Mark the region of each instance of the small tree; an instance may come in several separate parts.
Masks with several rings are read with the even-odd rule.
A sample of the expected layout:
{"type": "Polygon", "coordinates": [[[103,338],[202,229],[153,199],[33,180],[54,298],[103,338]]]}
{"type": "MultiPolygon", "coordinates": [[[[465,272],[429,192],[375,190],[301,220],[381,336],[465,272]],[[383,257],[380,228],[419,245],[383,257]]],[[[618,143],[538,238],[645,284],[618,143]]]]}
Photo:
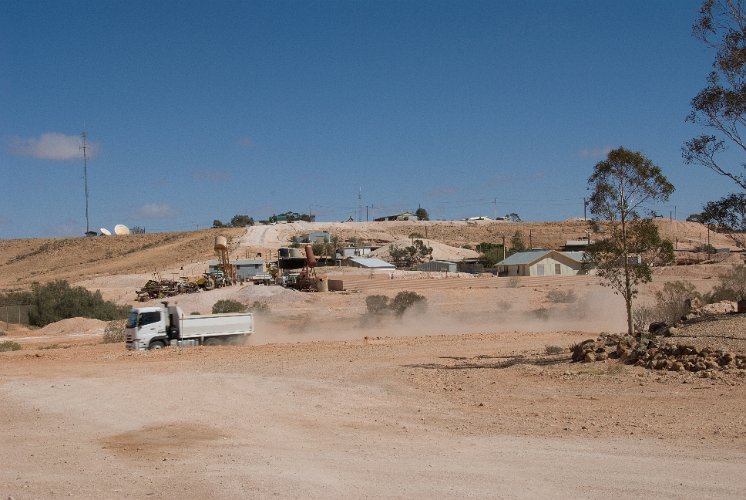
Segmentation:
{"type": "Polygon", "coordinates": [[[426,221],[430,220],[429,219],[429,215],[427,210],[423,208],[419,207],[415,212],[416,217],[417,216],[419,220],[426,221]]]}
{"type": "Polygon", "coordinates": [[[590,211],[595,217],[607,221],[611,227],[609,236],[589,246],[586,264],[595,266],[605,285],[610,287],[624,298],[627,315],[628,334],[633,335],[632,303],[637,294],[638,284],[651,281],[650,261],[641,258],[645,255],[660,262],[669,262],[673,257],[672,244],[661,240],[656,226],[649,220],[640,220],[638,212],[645,203],[652,201],[665,201],[675,189],[662,173],[661,169],[640,153],[627,150],[621,147],[610,152],[605,160],[598,163],[588,181],[591,192],[590,211]]]}
{"type": "Polygon", "coordinates": [[[212,228],[222,228],[226,227],[224,223],[221,221],[217,219],[215,219],[212,224],[212,228]]]}
{"type": "Polygon", "coordinates": [[[746,194],[742,193],[734,193],[720,199],[721,200],[706,203],[701,214],[696,214],[697,222],[714,225],[716,231],[724,233],[740,248],[746,247],[746,194]]]}
{"type": "Polygon", "coordinates": [[[483,242],[477,245],[476,249],[480,254],[480,258],[486,267],[493,267],[500,261],[504,259],[504,249],[502,244],[498,244],[483,242]]]}
{"type": "Polygon", "coordinates": [[[253,218],[246,215],[235,215],[231,220],[230,225],[233,227],[240,227],[253,226],[255,222],[253,218]]]}
{"type": "Polygon", "coordinates": [[[511,238],[511,247],[510,254],[524,251],[527,249],[522,237],[522,233],[517,230],[511,238]]]}
{"type": "Polygon", "coordinates": [[[410,264],[409,257],[409,253],[406,249],[394,244],[389,245],[389,254],[394,263],[397,268],[410,264]]]}

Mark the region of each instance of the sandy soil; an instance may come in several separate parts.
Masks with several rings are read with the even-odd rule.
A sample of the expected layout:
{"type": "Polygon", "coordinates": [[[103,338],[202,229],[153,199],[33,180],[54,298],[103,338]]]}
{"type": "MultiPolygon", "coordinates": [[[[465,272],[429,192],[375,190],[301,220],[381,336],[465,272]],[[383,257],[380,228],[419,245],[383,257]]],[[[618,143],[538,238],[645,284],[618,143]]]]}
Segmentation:
{"type": "MultiPolygon", "coordinates": [[[[208,312],[216,300],[227,298],[269,305],[270,314],[257,317],[256,332],[246,346],[200,347],[129,353],[122,344],[102,344],[103,323],[76,317],[38,330],[6,325],[0,341],[18,342],[23,349],[0,354],[0,496],[16,498],[267,498],[529,498],[743,498],[746,476],[746,371],[732,370],[704,379],[692,373],[656,372],[610,360],[589,364],[570,364],[568,346],[602,333],[624,330],[622,301],[592,277],[510,279],[478,276],[399,272],[378,274],[348,269],[326,269],[321,272],[345,282],[345,292],[318,294],[261,286],[236,286],[177,298],[186,312],[208,312]],[[382,294],[391,297],[406,289],[427,296],[427,314],[373,322],[364,319],[366,296],[382,294]],[[571,293],[570,303],[554,303],[548,294],[555,289],[571,293]]],[[[50,279],[65,278],[81,268],[75,261],[95,262],[96,273],[78,277],[78,282],[122,303],[130,303],[156,262],[162,274],[202,267],[211,254],[200,250],[215,233],[186,237],[184,256],[171,247],[161,255],[157,241],[118,243],[103,238],[41,248],[36,243],[4,242],[4,283],[24,283],[21,262],[51,262],[33,275],[50,279]],[[91,253],[81,253],[81,245],[93,245],[91,253]],[[29,253],[17,253],[28,243],[29,253]]],[[[640,300],[649,300],[665,281],[685,279],[707,292],[728,263],[656,269],[654,282],[642,289],[640,300]]],[[[678,331],[679,340],[726,344],[728,349],[746,354],[746,316],[734,315],[721,322],[731,333],[718,339],[703,328],[678,331]]],[[[288,237],[288,225],[235,233],[234,253],[275,247],[288,237]]],[[[448,233],[452,224],[433,224],[428,231],[443,231],[445,245],[460,246],[448,233]]],[[[402,230],[365,236],[391,242],[409,236],[402,230]]]]}
{"type": "Polygon", "coordinates": [[[565,345],[589,336],[581,332],[512,332],[426,337],[386,337],[340,342],[309,342],[126,353],[120,345],[80,345],[69,348],[4,353],[0,371],[1,462],[0,493],[17,498],[118,498],[151,496],[157,498],[321,497],[458,498],[468,497],[627,498],[652,495],[658,498],[740,498],[746,483],[745,391],[743,377],[732,376],[719,380],[656,373],[611,363],[572,366],[563,357],[544,355],[544,345],[565,345]]]}

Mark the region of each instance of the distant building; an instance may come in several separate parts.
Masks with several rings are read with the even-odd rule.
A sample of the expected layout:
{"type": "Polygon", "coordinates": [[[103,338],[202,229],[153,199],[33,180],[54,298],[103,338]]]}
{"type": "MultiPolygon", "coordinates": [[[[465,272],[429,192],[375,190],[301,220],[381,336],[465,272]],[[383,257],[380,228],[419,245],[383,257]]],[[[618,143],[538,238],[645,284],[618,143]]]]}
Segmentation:
{"type": "Polygon", "coordinates": [[[496,264],[500,275],[511,276],[542,276],[561,275],[565,276],[583,274],[582,265],[585,252],[561,252],[553,250],[532,250],[514,254],[496,264]]]}
{"type": "Polygon", "coordinates": [[[457,263],[457,268],[458,272],[462,272],[474,274],[480,274],[485,272],[484,265],[479,259],[465,259],[457,263]]]}
{"type": "Polygon", "coordinates": [[[374,270],[391,271],[395,270],[395,266],[392,264],[377,258],[354,257],[343,259],[341,263],[344,266],[361,268],[374,270]]]}
{"type": "Polygon", "coordinates": [[[362,257],[370,254],[375,248],[368,246],[362,246],[358,247],[346,247],[340,248],[336,250],[336,259],[344,259],[350,257],[362,257]]]}
{"type": "Polygon", "coordinates": [[[300,243],[327,243],[331,242],[331,234],[326,231],[316,231],[302,236],[298,239],[300,243]]]}
{"type": "Polygon", "coordinates": [[[420,271],[431,272],[446,272],[456,273],[458,269],[457,263],[446,261],[435,260],[419,264],[416,266],[416,270],[420,271]]]}
{"type": "Polygon", "coordinates": [[[382,222],[383,221],[418,221],[419,217],[413,213],[405,212],[399,214],[381,217],[374,219],[374,221],[382,222]]]}
{"type": "MultiPolygon", "coordinates": [[[[258,274],[262,274],[266,272],[265,261],[261,259],[242,259],[231,262],[237,267],[237,278],[249,279],[258,274]]],[[[218,270],[218,260],[211,260],[208,264],[210,273],[218,270]]]]}

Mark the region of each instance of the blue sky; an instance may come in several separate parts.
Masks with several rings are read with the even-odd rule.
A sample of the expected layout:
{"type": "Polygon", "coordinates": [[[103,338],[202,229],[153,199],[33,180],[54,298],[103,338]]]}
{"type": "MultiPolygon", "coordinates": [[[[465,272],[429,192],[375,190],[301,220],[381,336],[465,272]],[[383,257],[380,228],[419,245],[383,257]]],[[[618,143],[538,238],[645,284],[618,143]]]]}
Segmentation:
{"type": "Polygon", "coordinates": [[[0,1],[0,171],[4,183],[0,203],[0,238],[82,235],[86,228],[83,166],[78,137],[85,129],[93,154],[88,163],[90,226],[93,231],[119,223],[142,226],[150,232],[203,228],[241,213],[260,219],[288,210],[316,213],[318,220],[364,219],[424,207],[435,220],[516,212],[525,220],[557,220],[582,216],[588,175],[609,149],[620,146],[640,151],[660,166],[677,189],[669,202],[651,208],[683,218],[732,190],[728,182],[703,169],[683,164],[680,151],[683,142],[703,131],[685,120],[691,99],[704,85],[714,54],[690,35],[700,2],[679,0],[507,1],[63,1],[0,1]]]}

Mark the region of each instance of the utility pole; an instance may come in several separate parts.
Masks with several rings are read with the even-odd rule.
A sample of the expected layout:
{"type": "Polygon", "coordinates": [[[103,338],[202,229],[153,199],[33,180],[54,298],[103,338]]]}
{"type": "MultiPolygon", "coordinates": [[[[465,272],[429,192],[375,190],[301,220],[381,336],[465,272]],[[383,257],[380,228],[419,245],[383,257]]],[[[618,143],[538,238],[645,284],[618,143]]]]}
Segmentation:
{"type": "Polygon", "coordinates": [[[587,221],[587,210],[588,202],[586,197],[585,196],[583,200],[584,202],[584,220],[587,221]]]}
{"type": "Polygon", "coordinates": [[[493,200],[494,209],[493,214],[493,219],[497,220],[497,210],[496,206],[497,206],[496,200],[496,196],[493,200]]]}
{"type": "Polygon", "coordinates": [[[90,231],[89,220],[89,195],[87,173],[87,134],[84,130],[81,134],[82,144],[79,148],[83,151],[84,167],[85,202],[86,230],[86,237],[90,231]]]}
{"type": "Polygon", "coordinates": [[[362,196],[362,189],[363,188],[359,187],[358,202],[358,222],[361,222],[362,213],[362,200],[361,202],[362,196]]]}

